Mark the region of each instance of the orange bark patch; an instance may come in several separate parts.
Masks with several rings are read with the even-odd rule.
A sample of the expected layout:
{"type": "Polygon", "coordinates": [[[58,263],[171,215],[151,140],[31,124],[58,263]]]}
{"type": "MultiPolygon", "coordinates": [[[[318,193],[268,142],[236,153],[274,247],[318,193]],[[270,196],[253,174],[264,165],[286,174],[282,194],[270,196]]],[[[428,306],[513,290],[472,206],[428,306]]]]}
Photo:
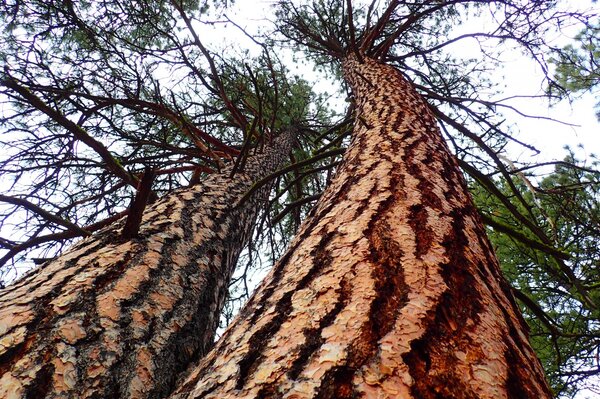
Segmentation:
{"type": "Polygon", "coordinates": [[[86,336],[86,332],[82,325],[82,319],[77,319],[72,318],[70,319],[66,319],[61,321],[58,326],[58,334],[66,343],[70,344],[74,344],[78,341],[86,336]]]}

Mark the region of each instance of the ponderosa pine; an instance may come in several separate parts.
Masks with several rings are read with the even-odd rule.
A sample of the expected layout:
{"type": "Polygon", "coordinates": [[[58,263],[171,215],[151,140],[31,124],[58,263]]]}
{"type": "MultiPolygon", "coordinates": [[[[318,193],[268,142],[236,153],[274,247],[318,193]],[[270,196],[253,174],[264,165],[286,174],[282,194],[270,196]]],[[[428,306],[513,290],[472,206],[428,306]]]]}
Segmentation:
{"type": "Polygon", "coordinates": [[[527,329],[501,271],[457,164],[447,148],[428,105],[396,69],[363,56],[359,59],[353,53],[342,62],[345,78],[351,86],[356,106],[356,120],[352,141],[337,175],[301,228],[287,253],[276,265],[220,341],[170,398],[408,398],[494,398],[529,399],[552,398],[540,364],[528,342],[527,329]]]}

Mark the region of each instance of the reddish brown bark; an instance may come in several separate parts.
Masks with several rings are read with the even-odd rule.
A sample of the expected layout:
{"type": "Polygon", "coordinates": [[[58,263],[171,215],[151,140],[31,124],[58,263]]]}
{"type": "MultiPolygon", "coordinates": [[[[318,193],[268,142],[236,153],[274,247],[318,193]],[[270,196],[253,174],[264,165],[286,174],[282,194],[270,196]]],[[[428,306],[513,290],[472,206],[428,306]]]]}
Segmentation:
{"type": "Polygon", "coordinates": [[[456,163],[447,148],[428,106],[398,71],[365,57],[364,64],[352,56],[344,61],[344,73],[354,92],[357,110],[353,141],[337,174],[288,250],[217,345],[179,386],[172,398],[489,398],[538,399],[551,397],[539,362],[527,341],[527,330],[504,279],[456,163]]]}
{"type": "Polygon", "coordinates": [[[249,159],[243,172],[238,172],[230,179],[230,169],[211,176],[198,185],[172,193],[146,208],[134,239],[122,238],[124,219],[79,242],[65,254],[34,271],[0,293],[0,398],[134,398],[163,397],[169,393],[179,372],[210,349],[235,263],[252,230],[257,210],[266,200],[268,186],[256,191],[243,204],[237,204],[256,181],[276,169],[287,157],[294,134],[288,133],[276,140],[272,148],[249,159]]]}

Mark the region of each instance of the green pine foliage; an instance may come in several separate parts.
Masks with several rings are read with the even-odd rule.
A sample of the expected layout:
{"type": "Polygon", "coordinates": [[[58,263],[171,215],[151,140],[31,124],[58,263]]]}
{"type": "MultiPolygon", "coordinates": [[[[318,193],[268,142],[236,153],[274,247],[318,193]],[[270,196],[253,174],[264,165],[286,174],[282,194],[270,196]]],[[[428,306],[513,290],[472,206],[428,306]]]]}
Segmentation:
{"type": "MultiPolygon", "coordinates": [[[[556,83],[550,86],[550,92],[565,95],[574,93],[597,92],[597,89],[600,84],[600,22],[591,23],[583,30],[575,36],[575,43],[567,45],[563,49],[558,55],[550,60],[555,65],[555,75],[556,83]]],[[[596,105],[596,115],[600,121],[600,101],[596,105]]]]}
{"type": "Polygon", "coordinates": [[[505,275],[515,290],[517,300],[530,327],[532,344],[543,364],[550,382],[556,393],[566,397],[574,395],[582,386],[581,382],[594,375],[598,377],[598,339],[600,331],[600,248],[597,241],[600,236],[600,173],[594,170],[598,164],[595,160],[587,167],[571,152],[565,160],[556,164],[553,171],[539,180],[535,187],[523,171],[514,174],[513,182],[530,205],[530,210],[514,201],[507,186],[499,181],[495,182],[505,196],[512,201],[522,214],[529,214],[534,222],[552,238],[552,246],[569,256],[564,262],[580,281],[589,300],[584,299],[552,255],[515,238],[515,234],[505,233],[509,229],[534,241],[539,241],[538,237],[516,220],[499,199],[472,182],[474,198],[482,213],[505,228],[489,228],[488,233],[495,249],[505,275]]]}

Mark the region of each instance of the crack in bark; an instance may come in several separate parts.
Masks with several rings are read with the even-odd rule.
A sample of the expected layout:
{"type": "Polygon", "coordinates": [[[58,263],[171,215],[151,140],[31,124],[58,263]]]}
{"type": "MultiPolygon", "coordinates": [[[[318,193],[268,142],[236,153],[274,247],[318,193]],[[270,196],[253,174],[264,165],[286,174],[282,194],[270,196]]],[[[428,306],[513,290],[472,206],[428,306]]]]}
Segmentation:
{"type": "Polygon", "coordinates": [[[459,399],[474,399],[480,397],[468,386],[464,385],[455,373],[459,372],[452,367],[455,361],[454,352],[458,350],[471,351],[476,350],[465,333],[470,327],[479,323],[479,314],[483,308],[478,290],[476,289],[472,270],[467,270],[468,262],[464,252],[470,243],[464,233],[464,218],[469,216],[468,209],[456,209],[451,212],[453,228],[442,242],[448,257],[448,263],[442,266],[441,273],[448,289],[441,297],[436,308],[428,312],[425,335],[411,343],[411,351],[403,356],[415,383],[410,389],[415,398],[434,399],[441,397],[451,397],[459,399]]]}
{"type": "Polygon", "coordinates": [[[504,353],[508,362],[511,366],[508,370],[508,377],[506,383],[506,389],[508,394],[508,398],[515,399],[537,399],[538,397],[537,393],[532,391],[526,386],[522,384],[523,379],[529,378],[528,371],[520,366],[522,360],[518,359],[514,352],[515,349],[513,344],[506,340],[507,349],[504,353]]]}
{"type": "Polygon", "coordinates": [[[339,294],[334,307],[320,320],[318,327],[304,330],[305,343],[298,349],[298,354],[292,364],[288,372],[290,379],[295,380],[300,374],[311,357],[315,352],[326,340],[321,336],[321,332],[327,327],[332,325],[338,315],[347,304],[350,297],[351,291],[350,282],[344,277],[340,283],[339,294]]]}
{"type": "Polygon", "coordinates": [[[50,363],[48,363],[49,358],[41,369],[41,370],[36,373],[34,381],[25,391],[24,396],[27,399],[38,399],[46,397],[51,387],[52,381],[52,375],[54,371],[54,366],[50,363]]]}
{"type": "Polygon", "coordinates": [[[345,365],[334,367],[330,370],[322,377],[320,386],[314,398],[315,399],[354,399],[359,397],[353,386],[352,380],[357,370],[356,368],[345,365]]]}
{"type": "Polygon", "coordinates": [[[282,323],[285,318],[292,310],[292,305],[291,298],[294,293],[306,287],[311,282],[312,282],[317,274],[322,271],[323,262],[326,258],[327,254],[321,253],[335,235],[335,232],[330,232],[321,237],[318,245],[313,251],[313,263],[307,274],[300,280],[294,288],[284,294],[275,307],[275,314],[269,322],[250,337],[248,341],[250,349],[239,363],[239,370],[236,383],[236,389],[241,389],[245,384],[248,378],[260,363],[263,357],[263,352],[266,347],[263,343],[274,335],[280,328],[282,323]]]}

